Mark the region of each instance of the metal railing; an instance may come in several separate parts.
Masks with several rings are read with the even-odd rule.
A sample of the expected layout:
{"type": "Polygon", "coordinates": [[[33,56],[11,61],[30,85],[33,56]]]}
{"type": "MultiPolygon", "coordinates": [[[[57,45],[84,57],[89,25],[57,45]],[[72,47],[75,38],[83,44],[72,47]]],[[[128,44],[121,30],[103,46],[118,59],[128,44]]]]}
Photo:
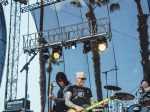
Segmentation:
{"type": "Polygon", "coordinates": [[[23,35],[23,43],[24,41],[23,47],[24,51],[27,51],[38,50],[44,47],[51,47],[57,45],[62,45],[62,46],[73,42],[80,43],[87,40],[95,40],[95,39],[104,37],[108,38],[111,36],[110,25],[108,21],[108,18],[103,18],[96,21],[95,20],[96,25],[91,28],[88,26],[92,26],[90,25],[93,21],[81,23],[80,24],[76,24],[68,26],[58,28],[44,31],[42,32],[38,32],[26,35],[23,35]]]}

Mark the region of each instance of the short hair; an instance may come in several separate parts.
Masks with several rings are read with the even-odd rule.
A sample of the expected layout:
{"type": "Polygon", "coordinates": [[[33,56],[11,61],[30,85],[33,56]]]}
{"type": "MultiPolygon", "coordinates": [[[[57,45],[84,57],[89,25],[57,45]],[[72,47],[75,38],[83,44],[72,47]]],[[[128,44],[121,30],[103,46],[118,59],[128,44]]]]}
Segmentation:
{"type": "Polygon", "coordinates": [[[76,72],[75,75],[76,78],[81,77],[81,76],[86,77],[84,72],[76,72]]]}
{"type": "Polygon", "coordinates": [[[141,85],[144,81],[147,82],[150,87],[150,84],[148,80],[144,79],[141,81],[141,85]]]}
{"type": "Polygon", "coordinates": [[[59,86],[59,80],[63,81],[65,84],[66,85],[70,84],[70,80],[69,82],[68,80],[65,73],[61,72],[58,72],[56,75],[56,81],[59,86]]]}

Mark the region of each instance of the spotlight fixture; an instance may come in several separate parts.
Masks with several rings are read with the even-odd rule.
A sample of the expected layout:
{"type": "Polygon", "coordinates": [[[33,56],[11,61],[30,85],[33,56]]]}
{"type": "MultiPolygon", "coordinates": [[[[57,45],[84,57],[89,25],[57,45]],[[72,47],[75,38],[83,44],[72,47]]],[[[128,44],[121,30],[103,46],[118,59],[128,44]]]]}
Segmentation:
{"type": "Polygon", "coordinates": [[[42,59],[46,60],[50,57],[48,48],[44,48],[43,50],[42,48],[42,59]]]}
{"type": "Polygon", "coordinates": [[[107,39],[105,38],[101,38],[103,39],[98,40],[98,47],[99,51],[103,52],[104,51],[105,51],[108,46],[107,41],[107,39]]]}
{"type": "Polygon", "coordinates": [[[77,46],[75,42],[74,41],[71,45],[72,50],[73,49],[76,49],[77,46]]]}
{"type": "Polygon", "coordinates": [[[83,52],[85,54],[87,53],[92,49],[90,41],[86,41],[85,43],[84,41],[83,52]]]}
{"type": "Polygon", "coordinates": [[[54,59],[59,59],[62,55],[62,47],[60,46],[56,46],[58,47],[54,47],[52,51],[52,55],[54,59]]]}

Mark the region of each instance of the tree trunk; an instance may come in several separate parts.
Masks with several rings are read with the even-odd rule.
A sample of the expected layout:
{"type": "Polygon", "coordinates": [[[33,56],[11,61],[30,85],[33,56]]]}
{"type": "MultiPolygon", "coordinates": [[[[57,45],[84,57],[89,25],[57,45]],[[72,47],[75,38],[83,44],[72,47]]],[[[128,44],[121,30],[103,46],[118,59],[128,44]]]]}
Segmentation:
{"type": "MultiPolygon", "coordinates": [[[[43,51],[40,51],[39,54],[40,70],[40,89],[41,103],[41,112],[44,112],[45,107],[46,95],[46,82],[45,67],[45,62],[42,58],[43,54],[43,51]]],[[[44,11],[43,4],[43,0],[41,0],[40,16],[40,30],[39,28],[40,32],[44,31],[43,30],[43,21],[44,11]]],[[[42,32],[40,35],[40,39],[39,42],[40,44],[42,39],[41,38],[43,37],[42,32]]]]}
{"type": "MultiPolygon", "coordinates": [[[[48,77],[48,81],[49,87],[50,85],[51,77],[52,67],[51,63],[49,63],[49,65],[47,69],[48,75],[49,75],[48,77]]],[[[48,112],[53,112],[52,107],[52,100],[48,98],[48,112]]],[[[50,87],[48,89],[48,97],[50,92],[50,87]]]]}
{"type": "Polygon", "coordinates": [[[141,52],[140,50],[142,60],[141,62],[143,69],[144,80],[145,79],[150,80],[150,67],[149,52],[149,44],[148,39],[149,41],[148,28],[148,23],[147,25],[148,18],[148,14],[143,14],[143,11],[141,5],[141,0],[135,0],[135,1],[137,5],[138,13],[138,17],[137,15],[138,19],[138,27],[137,31],[139,32],[139,36],[140,42],[141,52]]]}
{"type": "MultiPolygon", "coordinates": [[[[100,62],[100,57],[98,47],[98,43],[95,41],[94,41],[90,44],[92,44],[92,48],[93,60],[94,73],[95,77],[96,90],[98,102],[99,101],[103,99],[102,92],[102,88],[101,77],[100,62]]],[[[94,13],[93,10],[89,10],[87,14],[87,17],[89,22],[90,32],[95,33],[97,33],[96,18],[94,13]]]]}
{"type": "Polygon", "coordinates": [[[39,54],[40,68],[40,89],[41,103],[41,112],[44,112],[45,107],[46,95],[46,81],[45,68],[45,63],[42,58],[43,53],[42,52],[41,50],[39,54]]]}

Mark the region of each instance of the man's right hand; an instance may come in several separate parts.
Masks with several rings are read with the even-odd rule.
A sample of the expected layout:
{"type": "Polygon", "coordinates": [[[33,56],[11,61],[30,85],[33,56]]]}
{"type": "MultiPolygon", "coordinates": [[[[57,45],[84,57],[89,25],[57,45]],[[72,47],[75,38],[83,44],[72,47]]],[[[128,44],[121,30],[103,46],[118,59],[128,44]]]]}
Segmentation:
{"type": "Polygon", "coordinates": [[[77,112],[80,112],[84,110],[83,108],[79,106],[75,106],[75,110],[76,108],[77,112]]]}
{"type": "Polygon", "coordinates": [[[49,93],[49,99],[54,100],[56,97],[54,95],[50,95],[49,93]]]}

